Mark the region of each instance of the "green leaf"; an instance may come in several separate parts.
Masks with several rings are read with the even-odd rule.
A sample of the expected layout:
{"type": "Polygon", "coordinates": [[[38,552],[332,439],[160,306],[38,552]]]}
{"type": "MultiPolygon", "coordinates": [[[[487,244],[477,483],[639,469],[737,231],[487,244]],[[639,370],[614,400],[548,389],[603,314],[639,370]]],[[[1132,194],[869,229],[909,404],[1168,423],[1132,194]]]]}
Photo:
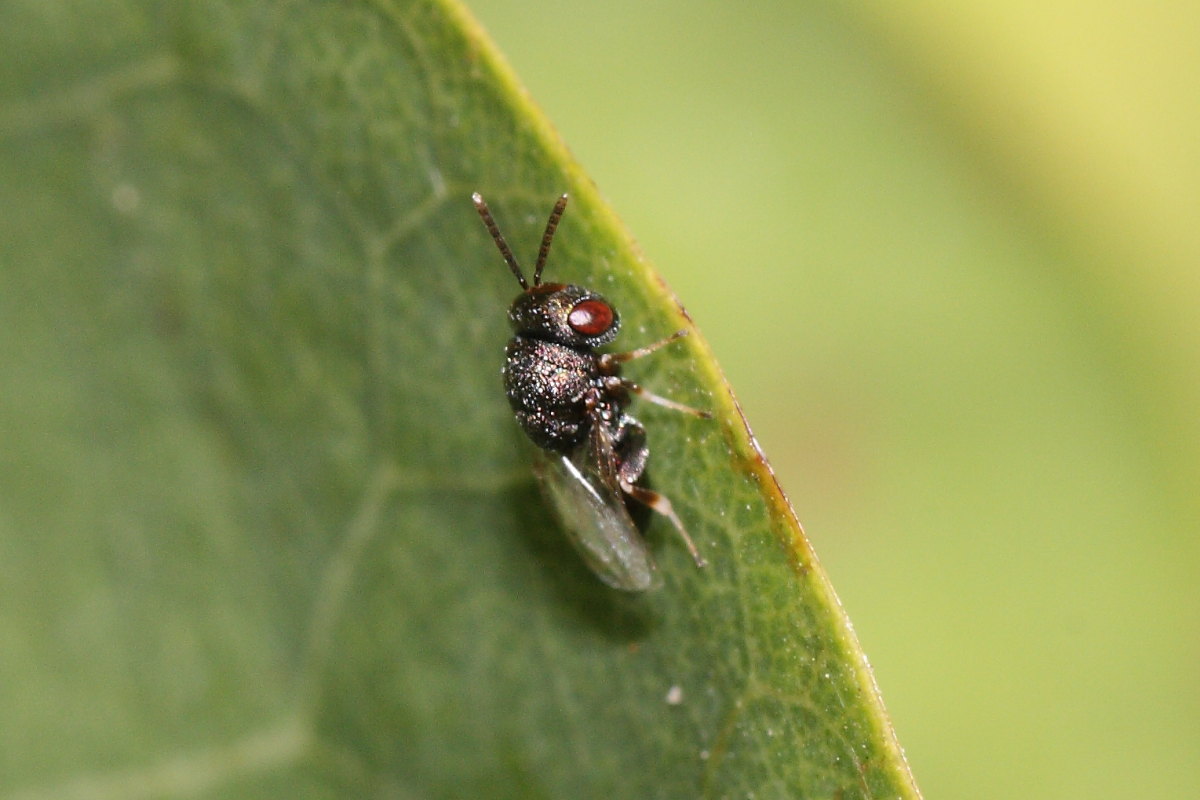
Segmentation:
{"type": "Polygon", "coordinates": [[[698,571],[664,520],[646,521],[665,586],[642,596],[611,591],[588,573],[542,505],[528,468],[529,454],[498,385],[507,305],[518,290],[475,215],[469,193],[483,192],[520,258],[530,261],[554,196],[572,193],[546,276],[600,289],[623,313],[622,348],[646,344],[690,323],[472,21],[451,1],[358,4],[66,3],[26,0],[0,10],[0,443],[0,797],[917,797],[849,625],[701,339],[695,335],[628,369],[655,392],[717,412],[713,422],[639,404],[652,444],[650,480],[673,501],[711,565],[698,571]]]}

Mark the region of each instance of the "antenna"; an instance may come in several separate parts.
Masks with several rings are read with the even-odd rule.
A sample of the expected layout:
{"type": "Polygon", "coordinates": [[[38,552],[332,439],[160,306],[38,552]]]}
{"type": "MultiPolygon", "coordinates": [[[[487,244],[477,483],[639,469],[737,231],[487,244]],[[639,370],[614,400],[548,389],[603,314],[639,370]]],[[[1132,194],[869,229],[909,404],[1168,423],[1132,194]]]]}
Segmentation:
{"type": "Polygon", "coordinates": [[[558,199],[550,215],[544,232],[535,267],[533,285],[538,286],[541,282],[541,275],[547,259],[555,231],[569,199],[565,192],[558,199]]]}
{"type": "MultiPolygon", "coordinates": [[[[522,287],[526,291],[530,288],[509,246],[500,232],[486,203],[479,192],[475,192],[472,196],[472,200],[482,220],[512,272],[522,287]]],[[[556,205],[555,209],[557,216],[553,213],[545,235],[539,260],[539,267],[537,275],[540,276],[540,268],[544,260],[541,256],[545,255],[549,248],[549,241],[553,234],[553,230],[562,212],[561,206],[565,206],[565,194],[556,205]]],[[[537,285],[537,276],[533,285],[537,285]]]]}

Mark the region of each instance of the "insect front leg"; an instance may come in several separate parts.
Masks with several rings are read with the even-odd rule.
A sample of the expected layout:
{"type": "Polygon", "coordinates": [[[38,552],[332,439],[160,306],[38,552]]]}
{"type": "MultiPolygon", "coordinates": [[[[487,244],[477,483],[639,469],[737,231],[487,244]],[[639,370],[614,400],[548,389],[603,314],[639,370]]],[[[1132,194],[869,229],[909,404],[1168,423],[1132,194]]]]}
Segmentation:
{"type": "Polygon", "coordinates": [[[688,335],[687,329],[677,331],[666,338],[634,350],[620,353],[605,354],[600,357],[600,364],[601,370],[607,372],[609,366],[644,357],[667,345],[672,343],[688,335]]]}

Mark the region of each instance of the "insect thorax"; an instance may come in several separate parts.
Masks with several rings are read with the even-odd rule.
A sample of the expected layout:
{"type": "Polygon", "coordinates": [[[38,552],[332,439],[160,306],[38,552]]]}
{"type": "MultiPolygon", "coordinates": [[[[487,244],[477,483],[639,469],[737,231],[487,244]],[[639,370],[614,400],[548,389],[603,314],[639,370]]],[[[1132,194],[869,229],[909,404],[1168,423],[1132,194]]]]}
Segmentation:
{"type": "Polygon", "coordinates": [[[503,372],[506,393],[517,420],[531,440],[541,448],[558,452],[570,452],[586,438],[591,424],[588,409],[589,402],[615,420],[621,413],[619,399],[610,396],[603,391],[597,355],[589,350],[517,335],[508,344],[503,372]]]}

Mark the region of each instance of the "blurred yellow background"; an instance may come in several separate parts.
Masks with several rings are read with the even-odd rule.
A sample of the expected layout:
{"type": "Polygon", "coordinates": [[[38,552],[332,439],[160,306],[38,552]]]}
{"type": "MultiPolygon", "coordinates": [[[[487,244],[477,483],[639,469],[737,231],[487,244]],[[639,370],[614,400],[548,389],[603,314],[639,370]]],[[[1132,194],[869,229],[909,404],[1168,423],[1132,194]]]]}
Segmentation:
{"type": "Polygon", "coordinates": [[[714,349],[859,632],[920,785],[930,798],[1200,797],[1200,594],[1196,592],[1200,518],[1200,5],[1057,2],[968,5],[926,0],[901,7],[859,3],[472,0],[471,7],[694,318],[714,349]]]}

